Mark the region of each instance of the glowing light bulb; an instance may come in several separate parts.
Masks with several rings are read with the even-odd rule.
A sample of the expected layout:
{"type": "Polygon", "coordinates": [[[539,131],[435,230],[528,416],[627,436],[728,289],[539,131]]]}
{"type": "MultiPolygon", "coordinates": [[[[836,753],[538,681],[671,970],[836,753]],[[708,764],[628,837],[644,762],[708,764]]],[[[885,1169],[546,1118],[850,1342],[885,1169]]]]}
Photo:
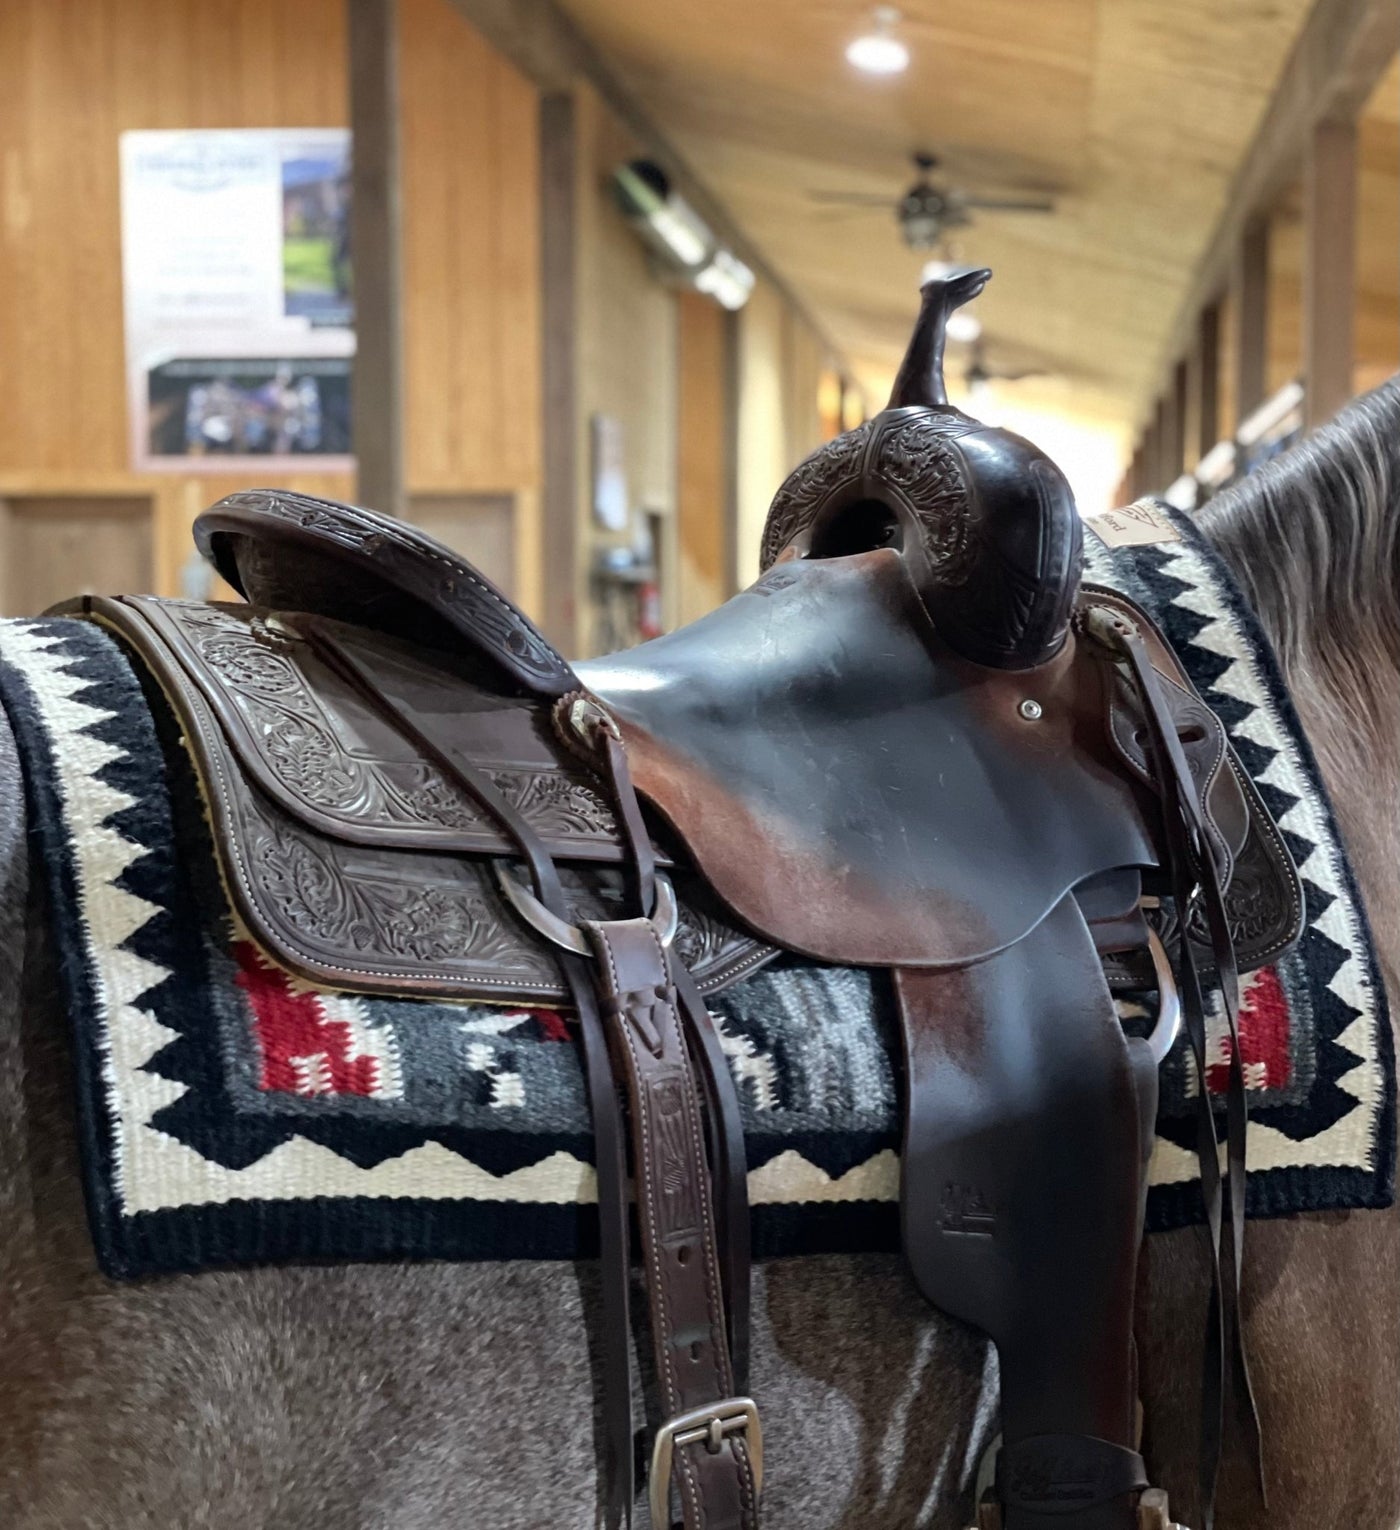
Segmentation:
{"type": "Polygon", "coordinates": [[[908,67],[910,56],[907,46],[892,33],[900,18],[900,13],[892,7],[880,6],[874,10],[872,31],[853,40],[848,46],[845,55],[851,65],[867,73],[886,76],[901,73],[908,67]]]}

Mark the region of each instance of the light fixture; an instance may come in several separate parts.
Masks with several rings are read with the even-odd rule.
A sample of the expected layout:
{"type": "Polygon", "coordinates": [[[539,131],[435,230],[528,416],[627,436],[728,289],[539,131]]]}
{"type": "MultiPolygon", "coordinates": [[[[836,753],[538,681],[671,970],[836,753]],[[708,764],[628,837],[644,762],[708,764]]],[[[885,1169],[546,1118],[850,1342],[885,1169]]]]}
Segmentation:
{"type": "Polygon", "coordinates": [[[725,308],[734,311],[741,309],[749,299],[755,282],[754,274],[748,266],[728,251],[722,248],[716,251],[711,262],[695,275],[694,284],[697,290],[713,297],[725,308]]]}
{"type": "Polygon", "coordinates": [[[900,12],[892,6],[877,6],[872,14],[871,30],[851,42],[847,47],[845,57],[851,65],[867,73],[878,75],[893,75],[903,72],[908,66],[910,58],[908,47],[893,33],[901,18],[900,12]]]}
{"type": "Polygon", "coordinates": [[[982,335],[982,324],[975,316],[965,311],[958,311],[948,316],[945,326],[945,333],[948,339],[956,343],[973,345],[982,335]]]}
{"type": "Polygon", "coordinates": [[[711,230],[688,203],[675,192],[662,168],[650,160],[635,160],[614,171],[613,183],[619,201],[625,213],[657,252],[686,271],[693,272],[707,263],[716,244],[711,230]]]}
{"type": "Polygon", "coordinates": [[[637,159],[616,169],[611,182],[623,211],[651,249],[661,258],[661,265],[671,278],[710,296],[727,309],[738,310],[746,304],[756,281],[753,273],[744,262],[720,245],[711,229],[673,188],[664,170],[652,160],[637,159]]]}

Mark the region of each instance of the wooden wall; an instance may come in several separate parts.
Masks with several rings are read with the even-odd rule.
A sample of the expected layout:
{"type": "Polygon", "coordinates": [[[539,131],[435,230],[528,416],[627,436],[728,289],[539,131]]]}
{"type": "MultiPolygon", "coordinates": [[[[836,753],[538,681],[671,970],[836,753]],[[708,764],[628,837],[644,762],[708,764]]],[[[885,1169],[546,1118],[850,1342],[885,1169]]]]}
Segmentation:
{"type": "MultiPolygon", "coordinates": [[[[678,291],[662,281],[641,241],[622,216],[608,181],[613,170],[640,149],[588,84],[579,83],[575,93],[576,186],[576,440],[578,539],[575,593],[578,618],[574,652],[588,654],[617,644],[619,637],[599,629],[596,601],[590,592],[591,570],[600,549],[631,542],[631,532],[610,533],[597,525],[592,512],[593,464],[592,423],[596,415],[610,416],[621,426],[629,507],[663,516],[659,556],[662,569],[674,569],[677,561],[676,522],[678,382],[678,291]]],[[[666,614],[674,625],[675,579],[669,581],[672,610],[666,614]]]]}
{"type": "Polygon", "coordinates": [[[734,321],[721,307],[698,293],[682,293],[679,302],[678,369],[677,517],[678,521],[678,622],[687,623],[722,602],[727,592],[731,454],[728,439],[730,420],[730,342],[734,321]]]}
{"type": "Polygon", "coordinates": [[[825,439],[819,405],[823,374],[829,364],[824,347],[802,317],[770,285],[759,283],[738,319],[738,405],[735,576],[740,589],[757,577],[761,534],[771,500],[790,469],[825,439]]]}
{"type": "MultiPolygon", "coordinates": [[[[177,591],[193,514],[220,494],[268,480],[255,462],[216,475],[134,474],[128,465],[121,289],[118,136],[125,129],[339,126],[347,120],[344,0],[221,0],[5,0],[0,6],[0,51],[6,82],[0,93],[0,499],[148,500],[153,514],[152,585],[163,593],[177,591]]],[[[401,0],[403,94],[408,472],[410,492],[512,494],[515,502],[517,588],[531,601],[539,478],[539,316],[535,89],[472,33],[444,0],[401,0]]],[[[347,475],[298,474],[279,479],[285,487],[343,497],[352,491],[347,475]]]]}
{"type": "Polygon", "coordinates": [[[825,437],[819,404],[823,376],[832,363],[825,347],[783,294],[760,282],[748,307],[735,316],[672,281],[619,210],[610,177],[620,164],[645,151],[585,80],[573,86],[574,359],[576,512],[572,652],[589,654],[619,641],[615,620],[601,619],[591,575],[601,552],[629,541],[632,533],[609,533],[598,526],[592,512],[594,416],[607,414],[621,424],[629,505],[659,517],[663,621],[668,627],[692,620],[725,599],[736,588],[735,541],[739,543],[738,583],[748,583],[756,571],[758,536],[770,497],[790,467],[825,437]],[[739,529],[729,525],[737,498],[739,529]]]}
{"type": "Polygon", "coordinates": [[[761,534],[771,500],[789,467],[784,399],[784,307],[776,291],[760,282],[739,317],[737,354],[738,416],[736,452],[735,584],[741,589],[758,576],[761,534]]]}
{"type": "Polygon", "coordinates": [[[463,21],[447,0],[400,0],[406,385],[408,472],[411,491],[495,490],[538,485],[540,466],[540,298],[537,92],[463,21]]]}

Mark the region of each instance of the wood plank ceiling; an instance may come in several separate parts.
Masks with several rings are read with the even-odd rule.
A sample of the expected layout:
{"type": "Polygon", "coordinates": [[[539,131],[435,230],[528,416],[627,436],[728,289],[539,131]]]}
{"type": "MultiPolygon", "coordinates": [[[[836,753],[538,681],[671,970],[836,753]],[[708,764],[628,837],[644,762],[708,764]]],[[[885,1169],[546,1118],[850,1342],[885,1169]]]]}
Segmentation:
{"type": "Polygon", "coordinates": [[[1051,216],[985,212],[952,239],[953,258],[993,266],[997,277],[979,303],[988,361],[997,369],[1039,368],[1048,375],[1016,383],[1017,396],[1124,432],[1156,384],[1160,348],[1241,158],[1309,7],[1307,0],[903,0],[900,33],[913,54],[908,73],[888,80],[860,75],[844,61],[845,44],[868,28],[870,8],[851,0],[564,0],[565,7],[847,355],[878,405],[898,361],[924,259],[902,245],[891,213],[912,176],[907,156],[922,148],[939,154],[944,179],[979,192],[1051,192],[1058,206],[1051,216]],[[891,212],[832,210],[809,197],[817,188],[889,193],[891,212]]]}

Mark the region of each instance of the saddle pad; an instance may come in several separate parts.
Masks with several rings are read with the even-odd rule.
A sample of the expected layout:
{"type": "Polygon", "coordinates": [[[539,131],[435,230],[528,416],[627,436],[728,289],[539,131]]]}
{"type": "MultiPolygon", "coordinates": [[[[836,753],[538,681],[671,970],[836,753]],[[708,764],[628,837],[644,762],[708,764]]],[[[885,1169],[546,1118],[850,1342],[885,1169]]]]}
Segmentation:
{"type": "MultiPolygon", "coordinates": [[[[590,1134],[576,1055],[565,1026],[550,1010],[372,1000],[315,990],[268,966],[231,926],[186,759],[118,646],[91,623],[56,619],[0,623],[0,696],[22,749],[35,858],[47,877],[60,973],[74,1029],[83,1160],[95,1240],[104,1269],[119,1277],[240,1263],[318,1259],[577,1257],[595,1246],[590,1134]]],[[[1311,922],[1298,953],[1249,981],[1243,1027],[1252,1095],[1250,1210],[1254,1214],[1388,1205],[1392,1188],[1394,1076],[1388,1025],[1363,917],[1305,746],[1270,660],[1206,550],[1186,543],[1140,550],[1096,576],[1127,588],[1157,614],[1267,793],[1307,878],[1311,922]]],[[[897,1246],[897,1040],[884,976],[786,961],[711,999],[742,1095],[757,1251],[764,1255],[897,1246]]],[[[1170,1060],[1149,1216],[1156,1228],[1197,1217],[1184,1064],[1170,1060]]],[[[1224,1085],[1224,1047],[1217,1029],[1213,1075],[1224,1085]]]]}

